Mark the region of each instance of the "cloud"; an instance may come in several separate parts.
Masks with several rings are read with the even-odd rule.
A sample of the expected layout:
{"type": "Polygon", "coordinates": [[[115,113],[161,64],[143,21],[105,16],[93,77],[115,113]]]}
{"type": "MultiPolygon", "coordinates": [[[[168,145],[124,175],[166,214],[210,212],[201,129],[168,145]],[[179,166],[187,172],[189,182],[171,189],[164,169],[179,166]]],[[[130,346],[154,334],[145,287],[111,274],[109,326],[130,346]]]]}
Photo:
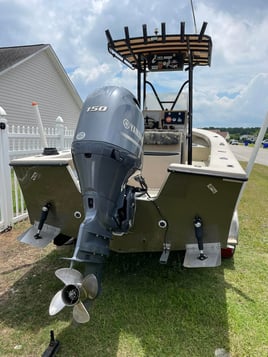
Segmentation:
{"type": "Polygon", "coordinates": [[[197,126],[213,125],[218,126],[251,126],[260,125],[268,108],[265,108],[267,101],[267,67],[268,45],[266,39],[268,28],[268,5],[261,0],[253,3],[243,0],[243,6],[239,9],[238,4],[241,0],[233,2],[227,2],[220,7],[218,2],[207,1],[200,2],[197,11],[198,17],[206,19],[208,23],[207,33],[212,35],[213,44],[212,65],[210,69],[196,69],[195,96],[195,115],[197,126]],[[258,9],[258,3],[263,3],[263,7],[258,9]]]}
{"type": "Polygon", "coordinates": [[[244,127],[253,126],[261,126],[265,115],[268,110],[267,104],[268,102],[268,73],[260,73],[255,76],[241,91],[238,95],[229,96],[228,94],[220,97],[212,93],[208,93],[200,92],[197,100],[195,117],[196,119],[196,126],[202,127],[205,126],[216,126],[229,127],[240,126],[244,127]]]}
{"type": "MultiPolygon", "coordinates": [[[[157,26],[160,30],[161,22],[166,22],[167,33],[178,32],[180,21],[186,21],[186,32],[194,32],[190,3],[188,0],[181,0],[175,7],[173,0],[151,2],[142,0],[120,0],[67,0],[63,1],[45,0],[0,0],[0,19],[1,23],[0,46],[7,46],[42,43],[50,43],[83,99],[96,88],[109,84],[125,86],[136,94],[135,72],[124,67],[107,52],[105,31],[108,27],[115,39],[124,37],[124,26],[129,26],[130,36],[141,36],[143,23],[148,25],[148,33],[152,33],[157,26]]],[[[267,69],[268,43],[266,39],[268,31],[268,5],[266,0],[242,0],[230,1],[200,0],[194,2],[198,29],[200,30],[203,20],[208,22],[207,33],[212,36],[213,43],[212,68],[196,68],[194,72],[194,102],[195,118],[197,126],[208,125],[225,125],[227,122],[239,126],[244,123],[253,124],[261,122],[265,111],[267,86],[267,69]]],[[[184,79],[183,72],[153,76],[161,83],[160,90],[169,92],[178,90],[184,79]]]]}

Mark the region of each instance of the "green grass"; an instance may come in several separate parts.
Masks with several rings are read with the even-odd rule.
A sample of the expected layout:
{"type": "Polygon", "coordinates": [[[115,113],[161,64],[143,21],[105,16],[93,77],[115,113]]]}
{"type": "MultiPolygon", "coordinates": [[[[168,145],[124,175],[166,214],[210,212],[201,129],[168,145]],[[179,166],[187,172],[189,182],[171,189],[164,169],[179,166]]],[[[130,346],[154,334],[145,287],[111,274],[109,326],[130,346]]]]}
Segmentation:
{"type": "Polygon", "coordinates": [[[72,322],[71,309],[66,308],[55,317],[48,317],[48,306],[51,298],[62,286],[61,282],[55,278],[54,272],[57,268],[67,266],[66,262],[58,258],[70,253],[67,247],[62,250],[49,249],[40,255],[40,259],[23,276],[17,269],[7,273],[12,283],[8,292],[4,295],[0,307],[1,323],[0,356],[40,356],[49,343],[49,332],[52,328],[61,344],[58,356],[137,357],[158,357],[162,356],[175,357],[212,357],[217,348],[223,348],[230,352],[232,357],[268,357],[268,287],[267,283],[268,265],[268,167],[255,165],[241,202],[239,211],[240,223],[240,241],[233,260],[224,260],[221,267],[210,269],[181,269],[179,265],[163,266],[158,263],[159,256],[153,255],[111,256],[105,266],[102,294],[91,307],[91,321],[83,326],[72,322]]]}
{"type": "Polygon", "coordinates": [[[16,175],[15,177],[15,172],[13,168],[11,168],[11,182],[12,196],[13,208],[13,212],[19,211],[20,212],[25,212],[26,208],[26,205],[24,201],[21,196],[22,195],[21,192],[19,184],[19,182],[17,182],[17,190],[15,184],[16,175]],[[16,197],[17,195],[18,203],[18,208],[16,205],[16,197]]]}

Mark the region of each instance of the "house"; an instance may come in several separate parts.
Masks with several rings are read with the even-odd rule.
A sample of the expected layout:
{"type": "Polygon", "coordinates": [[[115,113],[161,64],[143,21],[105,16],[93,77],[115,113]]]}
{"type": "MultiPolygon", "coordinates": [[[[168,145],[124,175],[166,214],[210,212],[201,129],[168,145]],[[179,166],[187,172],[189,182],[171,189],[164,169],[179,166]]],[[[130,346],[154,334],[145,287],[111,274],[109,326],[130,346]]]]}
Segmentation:
{"type": "Polygon", "coordinates": [[[50,44],[39,44],[26,46],[6,47],[0,48],[0,105],[7,113],[8,125],[14,125],[37,126],[36,113],[32,107],[32,102],[37,102],[38,104],[44,127],[55,127],[55,121],[58,116],[62,117],[64,121],[64,125],[70,129],[75,129],[76,125],[82,105],[82,101],[74,86],[55,53],[50,44]]]}
{"type": "Polygon", "coordinates": [[[230,135],[229,132],[225,131],[222,131],[218,129],[215,129],[210,131],[217,133],[215,134],[221,135],[224,139],[228,141],[230,139],[230,135]]]}
{"type": "Polygon", "coordinates": [[[256,136],[247,134],[245,135],[240,136],[239,140],[243,142],[247,142],[246,141],[250,143],[255,143],[255,142],[257,138],[256,136]]]}

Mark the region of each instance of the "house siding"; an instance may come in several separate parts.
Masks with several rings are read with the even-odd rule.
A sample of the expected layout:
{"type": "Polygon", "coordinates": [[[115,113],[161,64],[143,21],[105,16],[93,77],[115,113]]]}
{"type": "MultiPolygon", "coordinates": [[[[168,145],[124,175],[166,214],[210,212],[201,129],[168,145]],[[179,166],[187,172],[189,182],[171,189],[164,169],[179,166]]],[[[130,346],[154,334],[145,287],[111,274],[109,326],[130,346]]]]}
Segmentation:
{"type": "Polygon", "coordinates": [[[69,129],[75,129],[77,121],[79,117],[82,102],[75,100],[69,88],[58,71],[51,58],[51,53],[49,49],[40,52],[23,62],[0,75],[0,105],[4,108],[8,115],[7,117],[9,125],[15,125],[36,126],[36,121],[35,112],[32,107],[33,100],[38,103],[44,127],[54,127],[56,118],[60,115],[63,119],[65,124],[69,129]]]}

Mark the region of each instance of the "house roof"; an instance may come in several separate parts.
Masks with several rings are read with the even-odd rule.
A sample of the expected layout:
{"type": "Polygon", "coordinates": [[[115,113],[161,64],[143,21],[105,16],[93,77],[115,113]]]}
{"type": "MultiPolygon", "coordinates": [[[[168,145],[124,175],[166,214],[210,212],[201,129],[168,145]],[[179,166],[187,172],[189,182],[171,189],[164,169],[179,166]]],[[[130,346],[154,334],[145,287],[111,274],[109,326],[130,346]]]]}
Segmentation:
{"type": "Polygon", "coordinates": [[[82,101],[77,91],[62,65],[53,49],[50,44],[37,44],[35,45],[31,45],[8,47],[4,47],[0,48],[0,75],[8,71],[26,61],[40,52],[45,51],[52,61],[58,72],[80,107],[82,107],[82,101]]]}
{"type": "Polygon", "coordinates": [[[20,46],[10,47],[4,47],[0,48],[0,72],[1,72],[11,67],[32,55],[36,53],[48,46],[49,45],[43,44],[39,44],[37,45],[20,46]]]}
{"type": "Polygon", "coordinates": [[[216,133],[217,133],[217,134],[222,136],[222,137],[226,139],[228,137],[229,133],[228,131],[223,131],[216,129],[214,130],[209,130],[216,133]]]}

